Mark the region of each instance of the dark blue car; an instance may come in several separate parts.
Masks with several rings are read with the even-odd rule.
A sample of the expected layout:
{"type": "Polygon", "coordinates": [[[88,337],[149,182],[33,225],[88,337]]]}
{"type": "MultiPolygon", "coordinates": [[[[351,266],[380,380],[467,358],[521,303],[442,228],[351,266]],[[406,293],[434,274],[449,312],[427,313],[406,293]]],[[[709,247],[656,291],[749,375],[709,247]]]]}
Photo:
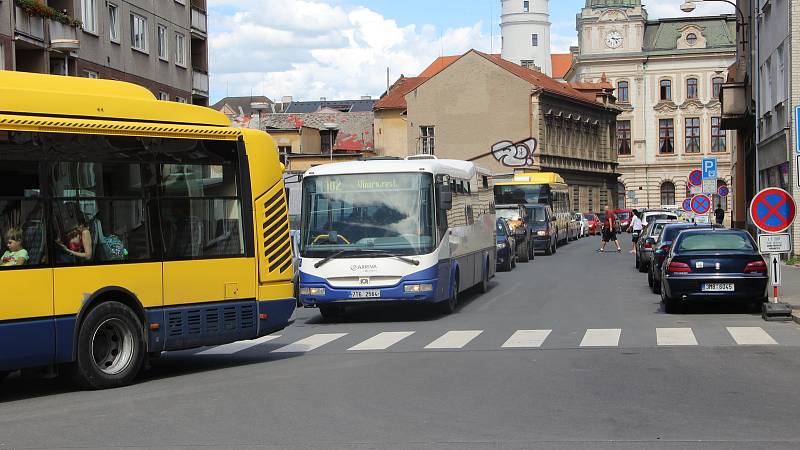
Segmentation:
{"type": "MultiPolygon", "coordinates": [[[[654,294],[659,294],[661,286],[661,270],[663,262],[669,254],[674,240],[681,231],[692,229],[709,229],[713,226],[709,224],[683,223],[673,223],[665,225],[660,234],[657,240],[652,243],[653,253],[648,272],[648,283],[651,289],[654,294]]],[[[714,227],[721,228],[721,226],[714,225],[714,227]]]]}
{"type": "Polygon", "coordinates": [[[516,265],[516,259],[515,244],[513,234],[511,233],[506,220],[502,218],[498,218],[496,222],[496,244],[497,248],[496,263],[497,269],[501,271],[511,271],[516,265]]]}

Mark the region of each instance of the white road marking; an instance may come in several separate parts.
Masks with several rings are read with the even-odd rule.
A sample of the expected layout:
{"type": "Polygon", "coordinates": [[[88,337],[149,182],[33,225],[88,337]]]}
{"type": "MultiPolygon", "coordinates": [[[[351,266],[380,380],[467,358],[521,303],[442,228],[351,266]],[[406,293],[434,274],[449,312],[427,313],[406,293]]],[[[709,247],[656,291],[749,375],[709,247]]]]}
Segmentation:
{"type": "Polygon", "coordinates": [[[585,334],[580,344],[580,347],[616,347],[619,345],[619,341],[621,334],[621,329],[587,329],[585,334]]]}
{"type": "Polygon", "coordinates": [[[241,341],[214,347],[197,353],[197,355],[228,355],[237,353],[267,342],[280,338],[282,335],[269,335],[253,340],[241,341]]]}
{"type": "Polygon", "coordinates": [[[376,335],[348,349],[350,351],[379,350],[384,350],[406,338],[413,334],[415,331],[409,331],[405,332],[383,332],[376,335]]]}
{"type": "Polygon", "coordinates": [[[482,330],[463,330],[461,331],[449,331],[423,348],[427,349],[453,349],[462,348],[484,331],[482,330]]]}
{"type": "Polygon", "coordinates": [[[760,327],[727,327],[727,330],[738,345],[777,345],[776,341],[760,327]]]}
{"type": "Polygon", "coordinates": [[[329,343],[348,334],[346,333],[330,333],[328,334],[316,334],[274,350],[273,353],[294,353],[311,351],[329,343]]]}
{"type": "Polygon", "coordinates": [[[551,332],[553,330],[517,330],[502,346],[502,348],[536,348],[541,347],[544,342],[551,332]]]}
{"type": "Polygon", "coordinates": [[[694,346],[699,345],[691,328],[656,328],[657,345],[662,346],[694,346]]]}

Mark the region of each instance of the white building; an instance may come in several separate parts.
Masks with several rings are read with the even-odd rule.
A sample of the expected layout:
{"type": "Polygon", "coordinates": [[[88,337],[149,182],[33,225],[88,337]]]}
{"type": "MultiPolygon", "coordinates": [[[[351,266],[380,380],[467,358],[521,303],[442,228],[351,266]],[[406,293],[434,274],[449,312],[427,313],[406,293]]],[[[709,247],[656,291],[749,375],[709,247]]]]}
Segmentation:
{"type": "Polygon", "coordinates": [[[501,0],[501,12],[502,58],[528,68],[537,69],[548,76],[552,76],[552,69],[550,39],[549,0],[501,0]]]}

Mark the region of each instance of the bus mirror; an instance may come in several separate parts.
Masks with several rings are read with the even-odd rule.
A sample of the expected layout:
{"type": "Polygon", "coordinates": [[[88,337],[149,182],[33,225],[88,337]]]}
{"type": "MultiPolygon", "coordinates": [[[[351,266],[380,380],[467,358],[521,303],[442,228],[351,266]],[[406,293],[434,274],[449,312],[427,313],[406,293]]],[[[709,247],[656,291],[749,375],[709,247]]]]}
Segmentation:
{"type": "Polygon", "coordinates": [[[453,199],[449,184],[440,184],[438,187],[438,208],[441,210],[448,211],[452,209],[453,199]]]}

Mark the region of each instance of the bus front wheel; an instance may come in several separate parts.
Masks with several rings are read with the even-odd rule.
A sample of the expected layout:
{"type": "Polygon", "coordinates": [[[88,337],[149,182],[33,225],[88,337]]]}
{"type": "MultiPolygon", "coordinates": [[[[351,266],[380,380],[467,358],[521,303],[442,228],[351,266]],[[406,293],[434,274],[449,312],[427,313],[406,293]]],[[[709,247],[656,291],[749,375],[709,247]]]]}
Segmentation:
{"type": "Polygon", "coordinates": [[[448,299],[440,302],[437,305],[439,312],[443,314],[451,314],[455,312],[458,302],[459,280],[458,273],[454,281],[454,285],[451,290],[451,294],[448,299]]]}
{"type": "Polygon", "coordinates": [[[90,389],[104,389],[128,384],[138,375],[145,358],[145,347],[143,325],[135,313],[126,305],[113,301],[108,301],[97,306],[88,313],[80,328],[77,343],[77,357],[71,368],[72,378],[77,384],[90,389]]]}

